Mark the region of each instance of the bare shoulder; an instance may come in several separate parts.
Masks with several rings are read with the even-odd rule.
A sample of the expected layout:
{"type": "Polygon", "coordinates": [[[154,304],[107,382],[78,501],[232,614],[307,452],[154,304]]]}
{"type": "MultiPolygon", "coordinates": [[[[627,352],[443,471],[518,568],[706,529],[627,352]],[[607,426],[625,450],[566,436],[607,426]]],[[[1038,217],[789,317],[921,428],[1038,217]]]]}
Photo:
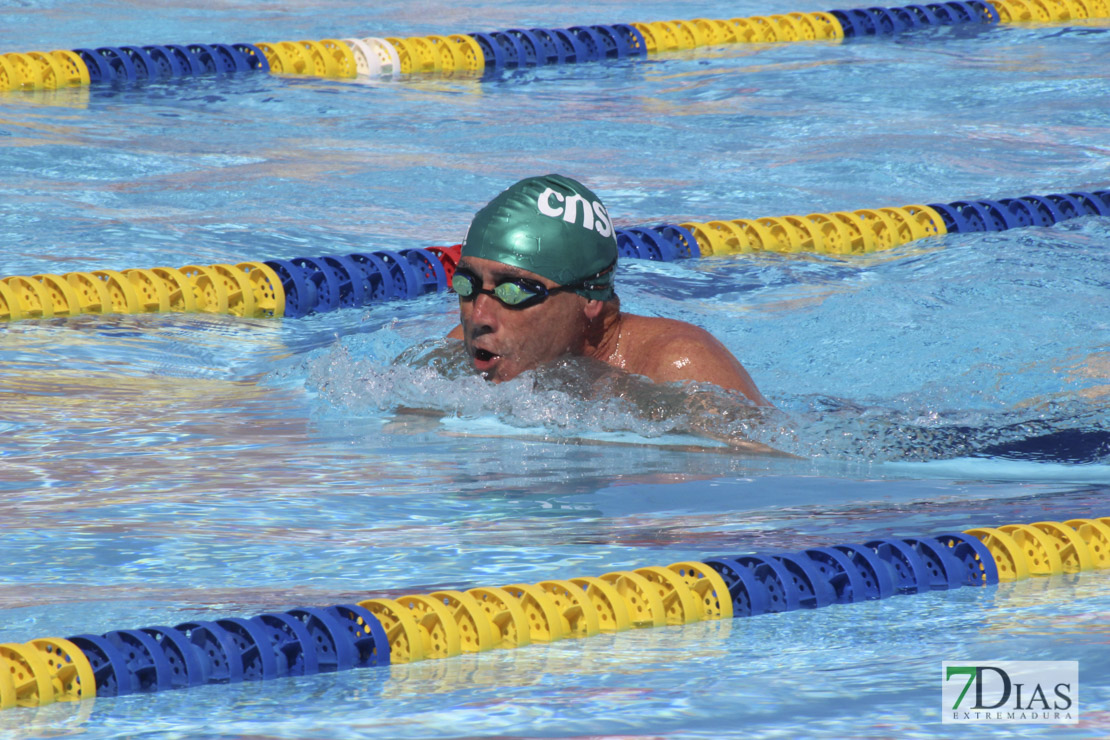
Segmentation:
{"type": "Polygon", "coordinates": [[[621,352],[625,360],[625,369],[633,373],[644,375],[656,382],[674,382],[689,381],[708,382],[723,388],[739,391],[758,404],[769,405],[760,393],[743,365],[722,343],[706,330],[686,322],[670,319],[624,314],[622,318],[622,340],[621,352]]]}

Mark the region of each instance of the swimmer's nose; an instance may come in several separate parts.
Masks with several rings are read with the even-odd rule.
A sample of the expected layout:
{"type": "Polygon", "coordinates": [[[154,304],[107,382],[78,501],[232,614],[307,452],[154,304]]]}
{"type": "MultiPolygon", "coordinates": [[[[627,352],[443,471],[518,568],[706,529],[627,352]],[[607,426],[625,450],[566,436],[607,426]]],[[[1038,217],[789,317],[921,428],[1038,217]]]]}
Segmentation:
{"type": "Polygon", "coordinates": [[[472,322],[478,325],[485,326],[492,330],[496,328],[498,321],[499,312],[501,309],[499,302],[495,300],[492,296],[482,293],[476,297],[473,304],[472,317],[472,322]]]}

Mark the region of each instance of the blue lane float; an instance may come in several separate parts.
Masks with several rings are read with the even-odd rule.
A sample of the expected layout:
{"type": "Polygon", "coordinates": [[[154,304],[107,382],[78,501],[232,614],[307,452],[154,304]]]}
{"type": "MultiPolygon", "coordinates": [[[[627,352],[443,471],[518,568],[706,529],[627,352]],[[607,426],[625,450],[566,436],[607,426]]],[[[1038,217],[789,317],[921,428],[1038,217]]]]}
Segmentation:
{"type": "Polygon", "coordinates": [[[229,75],[256,71],[269,72],[269,65],[264,54],[255,45],[215,43],[211,44],[194,43],[183,45],[177,44],[88,48],[75,48],[74,52],[87,67],[90,83],[130,83],[206,75],[229,75]]]}

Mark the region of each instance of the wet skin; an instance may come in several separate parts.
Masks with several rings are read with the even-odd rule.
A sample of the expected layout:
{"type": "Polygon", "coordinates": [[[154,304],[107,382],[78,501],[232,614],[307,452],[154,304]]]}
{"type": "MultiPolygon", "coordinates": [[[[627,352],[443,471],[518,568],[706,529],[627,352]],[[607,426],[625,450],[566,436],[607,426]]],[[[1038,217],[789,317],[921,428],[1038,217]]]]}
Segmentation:
{"type": "MultiPolygon", "coordinates": [[[[717,339],[704,330],[681,321],[620,313],[618,301],[594,301],[570,292],[554,293],[541,303],[521,309],[508,308],[491,295],[481,292],[472,300],[459,299],[460,323],[448,336],[462,341],[475,369],[492,382],[509,380],[526,371],[549,363],[565,355],[587,356],[634,375],[642,375],[657,383],[692,381],[711,383],[727,390],[738,391],[757,405],[770,406],[739,361],[717,339]]],[[[464,257],[458,265],[480,278],[484,290],[492,290],[496,284],[510,278],[529,278],[554,289],[558,284],[525,270],[487,259],[464,257]]]]}

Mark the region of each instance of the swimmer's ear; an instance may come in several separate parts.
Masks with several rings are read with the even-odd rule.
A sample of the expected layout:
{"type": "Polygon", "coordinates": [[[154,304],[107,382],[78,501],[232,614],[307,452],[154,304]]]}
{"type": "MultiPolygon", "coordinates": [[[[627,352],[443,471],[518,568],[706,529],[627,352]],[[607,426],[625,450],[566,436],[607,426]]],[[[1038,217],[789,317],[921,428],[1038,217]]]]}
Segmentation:
{"type": "Polygon", "coordinates": [[[586,316],[589,320],[594,320],[599,316],[603,309],[605,304],[604,301],[587,299],[584,309],[583,309],[586,316]]]}

